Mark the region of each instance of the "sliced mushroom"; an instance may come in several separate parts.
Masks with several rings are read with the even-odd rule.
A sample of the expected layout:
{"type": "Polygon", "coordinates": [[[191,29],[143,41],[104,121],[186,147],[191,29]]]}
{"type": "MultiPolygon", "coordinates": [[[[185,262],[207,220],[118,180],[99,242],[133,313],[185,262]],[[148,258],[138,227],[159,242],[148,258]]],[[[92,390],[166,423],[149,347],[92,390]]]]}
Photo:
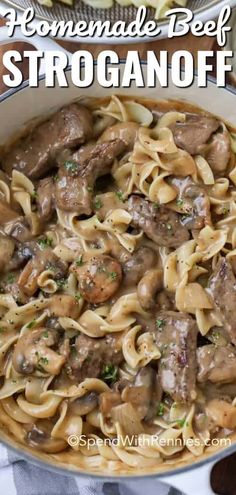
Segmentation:
{"type": "Polygon", "coordinates": [[[133,385],[125,387],[122,393],[122,400],[125,402],[130,402],[138,411],[141,417],[147,420],[151,419],[156,412],[158,403],[161,400],[162,392],[158,379],[157,374],[151,366],[147,366],[140,369],[135,378],[133,385]]]}
{"type": "Polygon", "coordinates": [[[15,247],[15,241],[8,236],[7,236],[0,234],[0,271],[5,271],[13,255],[15,247]]]}
{"type": "Polygon", "coordinates": [[[96,392],[89,392],[83,396],[76,399],[69,403],[69,407],[70,411],[71,411],[77,415],[81,416],[87,414],[97,407],[98,403],[98,396],[96,392]]]}
{"type": "Polygon", "coordinates": [[[55,453],[60,452],[67,447],[67,443],[65,440],[51,437],[50,433],[53,425],[47,420],[41,420],[36,423],[32,425],[28,431],[26,437],[26,442],[33,447],[43,452],[50,453],[55,453]]]}
{"type": "Polygon", "coordinates": [[[157,260],[157,255],[155,251],[147,246],[142,246],[134,252],[131,257],[122,264],[123,273],[124,277],[124,284],[128,286],[136,286],[137,284],[143,276],[145,272],[156,266],[157,260]]]}
{"type": "Polygon", "coordinates": [[[77,276],[79,284],[79,291],[86,301],[96,304],[104,302],[112,297],[117,290],[120,284],[122,276],[121,265],[117,260],[108,255],[99,255],[95,256],[84,256],[81,260],[80,265],[76,264],[72,265],[71,269],[77,276]]]}
{"type": "Polygon", "coordinates": [[[40,372],[46,373],[52,375],[57,375],[60,371],[65,361],[64,356],[59,355],[56,351],[52,349],[58,342],[58,335],[56,331],[45,329],[47,328],[38,328],[34,330],[30,329],[20,337],[15,346],[12,359],[14,369],[19,373],[24,375],[33,374],[40,372]]]}
{"type": "Polygon", "coordinates": [[[160,269],[153,269],[145,273],[145,274],[140,281],[138,285],[137,292],[138,298],[141,305],[145,310],[148,310],[155,306],[156,302],[155,300],[155,296],[163,287],[163,271],[160,269]]]}

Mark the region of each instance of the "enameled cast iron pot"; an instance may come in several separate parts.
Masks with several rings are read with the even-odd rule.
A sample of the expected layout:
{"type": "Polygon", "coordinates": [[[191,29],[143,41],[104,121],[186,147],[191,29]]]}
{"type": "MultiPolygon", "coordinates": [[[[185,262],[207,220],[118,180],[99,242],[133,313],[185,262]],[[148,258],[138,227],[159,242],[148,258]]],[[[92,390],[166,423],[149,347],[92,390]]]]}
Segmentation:
{"type": "MultiPolygon", "coordinates": [[[[69,88],[46,88],[44,84],[44,74],[40,75],[40,84],[38,88],[30,88],[27,81],[18,88],[9,90],[0,97],[0,145],[21,129],[24,125],[32,119],[43,117],[74,100],[83,97],[106,97],[114,93],[113,89],[101,88],[95,80],[92,86],[82,90],[73,86],[70,81],[70,69],[67,69],[67,76],[69,84],[69,88]]],[[[115,94],[125,94],[153,99],[175,99],[187,101],[215,114],[236,126],[236,91],[231,88],[218,88],[213,80],[209,80],[207,88],[197,88],[197,75],[194,83],[191,87],[182,89],[174,87],[169,77],[169,88],[158,87],[150,89],[131,87],[127,89],[119,89],[115,94]]],[[[231,446],[210,455],[206,453],[200,458],[185,464],[177,462],[168,467],[163,464],[156,473],[142,477],[146,482],[152,478],[154,483],[158,479],[192,495],[209,495],[213,493],[210,488],[209,478],[210,470],[216,461],[236,450],[236,433],[231,446]]],[[[114,476],[110,477],[105,473],[101,472],[99,476],[80,471],[70,466],[50,464],[39,454],[35,453],[19,445],[2,430],[0,436],[2,442],[14,449],[20,456],[35,464],[62,474],[76,474],[80,477],[93,476],[98,480],[118,481],[122,477],[114,476]]],[[[49,39],[35,37],[31,41],[38,50],[59,50],[59,46],[49,39]]],[[[0,43],[9,43],[5,28],[0,28],[0,43]]],[[[18,32],[14,41],[25,41],[22,35],[18,32]]],[[[147,68],[144,62],[142,68],[145,77],[147,68]]],[[[136,476],[128,477],[135,481],[139,475],[138,471],[136,476]]],[[[124,62],[120,62],[121,73],[124,68],[124,62]]]]}

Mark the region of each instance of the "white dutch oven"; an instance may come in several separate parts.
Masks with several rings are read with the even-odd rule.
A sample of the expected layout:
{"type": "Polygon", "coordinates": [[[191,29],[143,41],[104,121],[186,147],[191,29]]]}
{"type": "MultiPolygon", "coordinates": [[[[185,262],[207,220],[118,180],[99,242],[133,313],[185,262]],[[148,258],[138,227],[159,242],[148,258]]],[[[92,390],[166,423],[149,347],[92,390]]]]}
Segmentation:
{"type": "MultiPolygon", "coordinates": [[[[4,95],[0,96],[0,146],[32,119],[46,116],[52,111],[80,97],[106,97],[115,93],[112,89],[104,89],[98,86],[96,79],[91,87],[81,90],[72,85],[70,79],[70,69],[67,73],[69,88],[45,88],[43,73],[40,77],[40,84],[38,88],[29,88],[27,81],[19,88],[7,91],[4,95]]],[[[157,99],[176,99],[190,102],[212,112],[236,126],[236,91],[231,88],[217,88],[213,80],[209,81],[208,88],[197,88],[197,75],[195,81],[191,87],[182,89],[173,86],[170,77],[169,87],[164,89],[158,86],[154,89],[137,88],[133,85],[129,88],[116,90],[115,94],[126,94],[157,99]]],[[[211,456],[205,455],[192,464],[187,463],[178,467],[173,465],[164,471],[149,475],[143,477],[142,487],[149,486],[151,479],[154,484],[156,478],[164,482],[179,489],[187,494],[196,495],[208,495],[212,494],[209,480],[211,468],[216,461],[236,450],[236,440],[231,446],[211,456]]],[[[52,466],[28,452],[24,452],[3,433],[1,439],[29,461],[58,472],[66,474],[72,474],[63,466],[52,466]]],[[[31,42],[37,48],[41,50],[61,49],[52,41],[35,37],[31,42]]],[[[0,31],[0,43],[10,43],[6,37],[6,32],[3,27],[0,31]]],[[[22,41],[22,36],[19,32],[13,41],[22,41]]],[[[95,479],[107,480],[108,476],[96,476],[95,479]]],[[[77,471],[78,476],[88,476],[88,474],[77,471]]],[[[121,477],[112,477],[108,480],[121,480],[121,477]]],[[[121,62],[120,66],[121,74],[125,65],[121,62]]],[[[143,72],[145,78],[146,66],[143,62],[143,72]]],[[[137,478],[132,476],[132,480],[137,482],[137,478]]]]}

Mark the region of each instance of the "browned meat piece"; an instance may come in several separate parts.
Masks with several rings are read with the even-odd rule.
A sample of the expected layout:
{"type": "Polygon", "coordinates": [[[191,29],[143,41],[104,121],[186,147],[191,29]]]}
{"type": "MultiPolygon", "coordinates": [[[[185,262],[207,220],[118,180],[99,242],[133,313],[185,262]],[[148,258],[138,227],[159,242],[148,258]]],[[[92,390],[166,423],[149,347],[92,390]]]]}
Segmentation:
{"type": "Polygon", "coordinates": [[[203,187],[194,183],[189,177],[186,178],[172,177],[169,182],[177,189],[178,193],[178,197],[177,204],[180,205],[180,209],[183,213],[181,218],[181,222],[189,229],[202,229],[206,225],[211,224],[210,203],[209,197],[207,193],[203,187]]]}
{"type": "Polygon", "coordinates": [[[186,227],[181,224],[179,215],[173,211],[163,206],[158,206],[153,203],[136,195],[131,195],[128,201],[128,210],[132,217],[132,225],[137,228],[142,229],[145,234],[159,246],[174,247],[178,247],[189,239],[189,233],[186,227]]]}
{"type": "MultiPolygon", "coordinates": [[[[31,241],[29,242],[22,243],[18,243],[15,247],[15,249],[11,258],[5,266],[5,272],[16,270],[24,266],[35,253],[37,251],[38,247],[37,243],[35,241],[31,241]]],[[[13,239],[12,240],[14,243],[13,239]]]]}
{"type": "Polygon", "coordinates": [[[121,336],[117,334],[109,334],[102,338],[91,338],[81,333],[76,340],[75,346],[76,352],[74,352],[69,361],[68,374],[72,379],[76,377],[79,382],[87,378],[101,376],[106,365],[111,365],[114,367],[118,366],[123,360],[121,336]]]}
{"type": "Polygon", "coordinates": [[[33,448],[43,452],[50,453],[56,453],[60,452],[66,448],[68,444],[65,440],[57,438],[51,437],[51,432],[53,424],[50,420],[46,419],[39,419],[41,420],[36,420],[33,424],[31,423],[26,426],[27,434],[24,440],[33,448]]]}
{"type": "Polygon", "coordinates": [[[54,183],[52,177],[48,177],[41,180],[40,181],[37,188],[37,192],[36,201],[39,214],[42,219],[42,220],[46,222],[50,220],[52,216],[55,209],[54,204],[54,183]]]}
{"type": "Polygon", "coordinates": [[[6,223],[4,226],[4,232],[12,237],[18,241],[22,243],[29,241],[31,241],[34,236],[41,234],[42,230],[42,226],[41,221],[38,215],[34,213],[34,217],[28,216],[20,216],[11,222],[6,223]]]}
{"type": "Polygon", "coordinates": [[[126,261],[122,264],[122,268],[124,277],[123,281],[125,285],[132,286],[136,286],[137,284],[143,276],[146,271],[156,266],[157,262],[157,255],[154,250],[146,246],[142,246],[133,252],[132,256],[126,261]]]}
{"type": "Polygon", "coordinates": [[[122,276],[121,265],[117,260],[108,255],[101,255],[103,254],[87,258],[86,255],[81,256],[78,262],[75,262],[70,269],[77,275],[79,286],[79,291],[85,300],[91,303],[96,304],[104,302],[112,297],[119,287],[122,276]]]}
{"type": "MultiPolygon", "coordinates": [[[[51,296],[49,302],[49,310],[54,319],[61,317],[69,317],[75,319],[77,319],[80,313],[80,309],[75,297],[72,296],[68,294],[58,294],[51,296]]],[[[55,324],[54,329],[56,326],[55,324]]]]}
{"type": "Polygon", "coordinates": [[[95,145],[90,145],[86,148],[82,148],[72,156],[71,160],[67,160],[60,168],[57,180],[55,184],[55,197],[57,206],[61,209],[68,211],[75,211],[79,214],[91,215],[92,211],[92,189],[97,178],[108,173],[115,159],[125,151],[126,145],[122,140],[117,139],[112,141],[102,143],[95,145]]]}
{"type": "Polygon", "coordinates": [[[50,169],[57,154],[65,148],[72,148],[83,143],[91,137],[93,129],[92,120],[92,116],[89,110],[83,106],[75,104],[71,104],[57,112],[47,121],[37,126],[27,137],[23,138],[15,144],[2,160],[3,169],[10,175],[14,168],[20,171],[32,179],[40,178],[50,169]]]}
{"type": "Polygon", "coordinates": [[[80,215],[90,215],[92,212],[91,204],[92,202],[92,198],[91,189],[89,185],[87,180],[80,177],[77,177],[69,174],[61,168],[58,173],[58,179],[55,184],[55,198],[56,206],[60,209],[67,211],[72,211],[76,212],[80,215]]]}
{"type": "Polygon", "coordinates": [[[223,321],[224,328],[233,344],[236,344],[236,280],[230,262],[224,258],[220,258],[211,277],[209,281],[209,290],[212,297],[216,306],[220,310],[223,321]]]}
{"type": "Polygon", "coordinates": [[[19,218],[20,214],[15,210],[6,202],[0,199],[0,223],[1,225],[5,225],[6,223],[11,222],[19,218]]]}
{"type": "Polygon", "coordinates": [[[15,244],[14,240],[7,236],[0,234],[0,271],[5,271],[13,255],[15,248],[15,244]]]}
{"type": "Polygon", "coordinates": [[[197,372],[196,359],[196,350],[197,328],[195,321],[186,313],[167,311],[160,311],[157,315],[156,323],[157,329],[155,333],[156,342],[160,349],[162,354],[160,361],[159,372],[162,387],[164,392],[168,393],[177,402],[190,402],[196,399],[196,376],[197,372]]]}
{"type": "Polygon", "coordinates": [[[202,146],[207,143],[211,136],[220,126],[220,122],[213,117],[195,114],[188,114],[186,118],[185,122],[179,122],[174,125],[170,126],[173,133],[174,139],[177,146],[178,147],[185,150],[192,155],[198,154],[202,146]]]}
{"type": "Polygon", "coordinates": [[[213,383],[221,383],[223,382],[228,383],[236,380],[236,351],[235,347],[230,344],[226,346],[217,346],[213,344],[209,344],[198,348],[197,350],[198,372],[197,380],[200,382],[204,382],[208,380],[213,383]]]}
{"type": "Polygon", "coordinates": [[[43,250],[39,250],[27,264],[21,273],[18,282],[19,286],[26,295],[31,296],[36,292],[38,288],[37,282],[38,276],[45,270],[50,268],[53,272],[53,279],[58,280],[62,279],[65,275],[67,271],[67,263],[61,260],[55,255],[51,249],[45,249],[43,250]]]}
{"type": "Polygon", "coordinates": [[[140,126],[137,123],[133,122],[119,122],[112,126],[107,128],[103,133],[99,140],[102,141],[100,142],[113,140],[118,138],[124,141],[127,145],[127,151],[129,151],[133,149],[135,141],[137,138],[138,131],[140,126]]]}
{"type": "Polygon", "coordinates": [[[230,137],[228,131],[224,130],[223,132],[219,132],[214,134],[209,144],[205,146],[202,154],[204,155],[210,166],[215,175],[221,176],[224,175],[226,169],[230,159],[231,149],[230,137]]]}

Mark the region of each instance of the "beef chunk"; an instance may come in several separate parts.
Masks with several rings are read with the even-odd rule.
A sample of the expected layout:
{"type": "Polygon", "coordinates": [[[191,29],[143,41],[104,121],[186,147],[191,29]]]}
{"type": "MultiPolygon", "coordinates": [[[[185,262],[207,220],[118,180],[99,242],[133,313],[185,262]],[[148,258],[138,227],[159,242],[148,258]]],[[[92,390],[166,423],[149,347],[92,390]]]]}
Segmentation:
{"type": "Polygon", "coordinates": [[[95,377],[93,378],[100,376],[105,365],[112,364],[113,366],[117,366],[123,361],[123,355],[121,349],[121,340],[120,335],[106,335],[106,337],[100,338],[91,338],[83,334],[81,334],[77,337],[75,345],[76,353],[73,354],[69,361],[69,376],[72,378],[77,378],[77,380],[82,381],[86,378],[95,377]]]}
{"type": "Polygon", "coordinates": [[[128,210],[132,217],[132,225],[137,228],[142,229],[146,235],[148,237],[160,246],[172,247],[176,248],[181,245],[189,239],[189,233],[186,227],[181,224],[179,215],[173,211],[163,206],[157,206],[153,203],[136,195],[131,195],[128,201],[128,210]]]}
{"type": "Polygon", "coordinates": [[[196,378],[196,349],[197,329],[195,321],[186,313],[170,311],[160,311],[157,315],[157,329],[155,333],[156,342],[160,349],[162,354],[160,361],[159,374],[163,391],[169,394],[176,402],[190,402],[196,399],[196,390],[195,386],[196,378]]]}
{"type": "Polygon", "coordinates": [[[229,336],[233,344],[236,344],[236,280],[230,262],[224,258],[220,258],[210,279],[208,284],[211,295],[217,308],[220,310],[225,330],[229,336]]]}
{"type": "Polygon", "coordinates": [[[157,262],[157,255],[154,250],[146,246],[142,246],[133,252],[129,259],[125,261],[122,265],[123,272],[124,276],[124,283],[129,286],[136,286],[146,271],[156,266],[157,262]]]}
{"type": "Polygon", "coordinates": [[[208,380],[213,383],[231,382],[236,380],[236,349],[230,344],[223,346],[217,346],[213,344],[209,344],[201,347],[197,351],[198,371],[197,380],[200,382],[204,382],[208,380]]]}
{"type": "Polygon", "coordinates": [[[55,198],[58,208],[67,211],[75,211],[79,214],[91,215],[92,211],[92,190],[96,179],[100,176],[108,173],[113,162],[126,148],[126,144],[121,139],[117,139],[112,141],[102,143],[95,145],[90,145],[76,153],[60,167],[58,178],[55,184],[55,198]]]}
{"type": "Polygon", "coordinates": [[[218,132],[212,136],[212,138],[209,144],[205,146],[202,154],[204,155],[210,166],[212,170],[215,175],[220,176],[224,175],[226,169],[230,159],[231,148],[230,137],[228,131],[224,130],[223,132],[218,132]]]}
{"type": "Polygon", "coordinates": [[[54,183],[52,177],[48,177],[41,180],[40,181],[37,188],[37,194],[36,199],[38,211],[40,216],[42,220],[46,222],[50,220],[53,214],[55,208],[54,207],[54,183]]]}
{"type": "Polygon", "coordinates": [[[210,138],[213,133],[219,128],[220,122],[213,117],[195,114],[188,114],[186,118],[185,122],[178,122],[174,125],[170,126],[174,137],[175,143],[179,148],[183,149],[192,155],[198,154],[201,149],[202,145],[206,144],[210,138]]]}
{"type": "Polygon", "coordinates": [[[92,123],[92,116],[89,110],[81,105],[72,104],[57,112],[47,121],[37,126],[27,137],[23,138],[15,144],[2,160],[3,169],[9,174],[15,169],[20,171],[32,179],[41,178],[50,169],[57,154],[66,148],[72,148],[83,143],[91,137],[93,128],[92,123]]]}

